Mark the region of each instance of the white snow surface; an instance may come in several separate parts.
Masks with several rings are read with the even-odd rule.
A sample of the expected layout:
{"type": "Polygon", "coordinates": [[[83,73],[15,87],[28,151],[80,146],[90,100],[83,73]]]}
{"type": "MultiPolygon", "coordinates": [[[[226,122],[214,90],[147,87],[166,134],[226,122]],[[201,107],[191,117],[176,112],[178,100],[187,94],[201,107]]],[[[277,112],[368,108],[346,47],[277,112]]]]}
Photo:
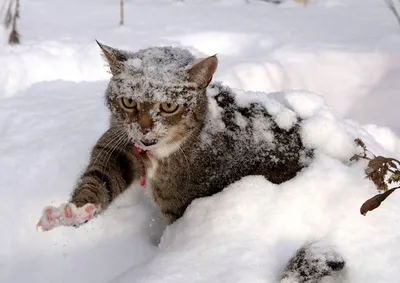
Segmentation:
{"type": "Polygon", "coordinates": [[[94,0],[34,0],[22,2],[20,28],[23,44],[15,47],[6,46],[6,33],[2,32],[0,47],[0,241],[0,282],[72,282],[76,283],[137,282],[261,282],[279,282],[281,272],[295,251],[308,240],[325,240],[346,260],[344,283],[400,283],[400,193],[395,192],[376,210],[364,217],[358,212],[362,203],[377,193],[373,183],[364,178],[365,162],[349,165],[348,160],[356,150],[352,139],[361,137],[373,153],[400,157],[398,106],[400,102],[400,28],[381,0],[314,0],[305,8],[288,0],[286,4],[277,6],[254,0],[187,0],[183,2],[168,0],[131,0],[125,2],[126,26],[118,27],[118,1],[94,0]],[[133,51],[155,45],[170,45],[184,47],[201,57],[218,54],[220,66],[214,78],[234,87],[254,92],[240,94],[241,103],[262,99],[280,126],[289,128],[296,121],[294,113],[302,118],[302,135],[304,142],[317,148],[315,160],[292,180],[276,186],[259,176],[246,177],[213,196],[196,200],[190,205],[182,218],[169,227],[165,227],[158,212],[141,188],[133,187],[117,200],[107,212],[80,228],[61,227],[46,233],[36,232],[35,227],[44,206],[64,204],[88,160],[90,149],[107,127],[108,115],[103,98],[109,75],[94,38],[108,45],[133,51]],[[259,91],[274,92],[267,96],[259,91]]]}

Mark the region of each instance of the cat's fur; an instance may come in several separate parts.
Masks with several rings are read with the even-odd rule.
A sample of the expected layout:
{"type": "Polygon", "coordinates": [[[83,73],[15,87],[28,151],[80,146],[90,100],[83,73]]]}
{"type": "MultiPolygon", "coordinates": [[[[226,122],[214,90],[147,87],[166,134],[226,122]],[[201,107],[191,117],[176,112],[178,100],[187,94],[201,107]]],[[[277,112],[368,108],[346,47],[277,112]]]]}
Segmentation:
{"type": "MultiPolygon", "coordinates": [[[[145,49],[135,53],[123,51],[99,44],[108,63],[112,74],[106,93],[106,102],[111,112],[110,127],[94,146],[89,164],[76,185],[69,203],[59,209],[52,207],[45,209],[44,215],[38,225],[48,230],[58,225],[78,225],[92,218],[94,212],[105,210],[123,191],[146,175],[148,192],[162,212],[167,223],[172,223],[183,215],[187,207],[194,199],[212,195],[222,190],[230,184],[248,175],[262,175],[272,182],[278,184],[291,179],[301,170],[312,157],[312,150],[303,146],[299,133],[299,123],[295,121],[291,126],[279,127],[275,117],[271,116],[262,104],[256,102],[244,104],[238,102],[235,92],[219,83],[210,83],[218,62],[214,55],[199,62],[189,51],[178,48],[166,47],[145,49]],[[82,209],[79,213],[79,222],[73,215],[76,209],[82,209]]],[[[311,282],[330,274],[330,269],[323,264],[320,270],[308,260],[307,248],[302,248],[285,269],[283,281],[293,275],[302,283],[311,282]],[[313,276],[303,277],[310,269],[313,276]]]]}
{"type": "Polygon", "coordinates": [[[339,280],[341,274],[337,272],[340,271],[345,267],[345,260],[328,244],[323,241],[319,242],[314,242],[308,243],[299,249],[287,265],[283,273],[282,278],[280,283],[319,283],[323,278],[330,277],[330,279],[335,279],[339,280]]]}
{"type": "Polygon", "coordinates": [[[148,182],[152,190],[152,196],[169,224],[179,218],[193,199],[212,195],[220,191],[232,183],[247,175],[262,175],[272,182],[279,184],[292,178],[303,168],[306,157],[311,155],[311,150],[304,148],[298,132],[299,128],[298,123],[289,129],[281,129],[261,104],[238,105],[235,100],[235,93],[230,89],[218,83],[208,85],[217,66],[216,57],[210,57],[196,64],[195,59],[188,51],[173,47],[152,48],[133,53],[118,50],[102,45],[103,51],[113,74],[106,92],[107,104],[111,111],[111,127],[94,147],[90,164],[74,191],[71,202],[79,206],[89,203],[99,204],[104,209],[123,191],[141,175],[141,161],[145,164],[148,182]],[[170,103],[179,106],[179,110],[171,115],[163,115],[160,110],[160,102],[170,103]],[[140,105],[140,109],[130,113],[120,104],[123,97],[131,99],[140,105]],[[152,152],[152,154],[144,154],[138,159],[135,153],[135,146],[152,152]],[[152,146],[146,146],[140,141],[158,139],[158,143],[152,146]]]}

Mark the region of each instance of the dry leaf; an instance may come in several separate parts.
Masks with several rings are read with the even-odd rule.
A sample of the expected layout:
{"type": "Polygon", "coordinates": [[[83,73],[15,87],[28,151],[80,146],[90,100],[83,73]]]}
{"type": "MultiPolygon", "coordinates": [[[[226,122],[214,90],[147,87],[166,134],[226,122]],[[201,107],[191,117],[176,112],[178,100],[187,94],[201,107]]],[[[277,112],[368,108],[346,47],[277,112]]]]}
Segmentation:
{"type": "Polygon", "coordinates": [[[376,195],[365,202],[364,203],[361,207],[360,209],[360,213],[365,216],[367,213],[368,212],[373,210],[380,206],[381,203],[392,193],[397,189],[400,189],[399,188],[395,188],[388,190],[381,194],[376,195]]]}
{"type": "Polygon", "coordinates": [[[362,215],[366,215],[368,212],[373,210],[380,206],[381,203],[391,194],[396,190],[400,188],[400,186],[392,189],[388,189],[388,184],[396,183],[400,182],[400,171],[398,167],[400,165],[400,161],[396,159],[382,156],[376,156],[370,152],[368,150],[365,144],[361,139],[358,138],[354,140],[355,144],[363,149],[363,154],[355,154],[349,161],[359,161],[360,159],[364,159],[369,161],[367,166],[365,170],[366,178],[370,179],[376,186],[378,191],[383,192],[383,193],[376,195],[368,200],[361,206],[360,211],[362,215]],[[373,159],[367,156],[367,151],[373,155],[373,159]]]}

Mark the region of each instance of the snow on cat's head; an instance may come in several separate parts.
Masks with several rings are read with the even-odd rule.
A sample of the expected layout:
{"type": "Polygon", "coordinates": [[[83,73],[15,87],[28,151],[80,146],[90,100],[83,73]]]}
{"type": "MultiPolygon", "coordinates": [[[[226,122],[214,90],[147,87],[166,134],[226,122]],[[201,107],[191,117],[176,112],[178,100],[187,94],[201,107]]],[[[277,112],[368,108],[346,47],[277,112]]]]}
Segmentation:
{"type": "Polygon", "coordinates": [[[145,150],[151,150],[156,157],[164,158],[180,148],[181,144],[198,128],[204,117],[206,112],[207,99],[205,91],[217,67],[218,62],[215,56],[210,57],[196,63],[196,59],[189,51],[175,47],[154,47],[132,52],[117,49],[98,43],[108,64],[112,75],[106,93],[107,103],[111,111],[113,124],[122,130],[136,146],[145,150]]]}

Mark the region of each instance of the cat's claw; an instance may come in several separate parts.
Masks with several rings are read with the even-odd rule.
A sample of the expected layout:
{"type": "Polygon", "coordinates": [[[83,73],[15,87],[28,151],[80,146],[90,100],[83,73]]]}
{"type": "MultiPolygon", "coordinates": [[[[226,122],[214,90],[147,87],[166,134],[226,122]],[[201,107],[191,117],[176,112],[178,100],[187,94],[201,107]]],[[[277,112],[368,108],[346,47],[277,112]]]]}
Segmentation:
{"type": "Polygon", "coordinates": [[[42,231],[48,231],[58,226],[78,226],[92,219],[100,210],[100,206],[88,203],[81,207],[76,207],[76,205],[72,203],[68,203],[62,205],[58,207],[49,206],[44,209],[42,216],[36,226],[37,231],[40,227],[42,231]]]}

